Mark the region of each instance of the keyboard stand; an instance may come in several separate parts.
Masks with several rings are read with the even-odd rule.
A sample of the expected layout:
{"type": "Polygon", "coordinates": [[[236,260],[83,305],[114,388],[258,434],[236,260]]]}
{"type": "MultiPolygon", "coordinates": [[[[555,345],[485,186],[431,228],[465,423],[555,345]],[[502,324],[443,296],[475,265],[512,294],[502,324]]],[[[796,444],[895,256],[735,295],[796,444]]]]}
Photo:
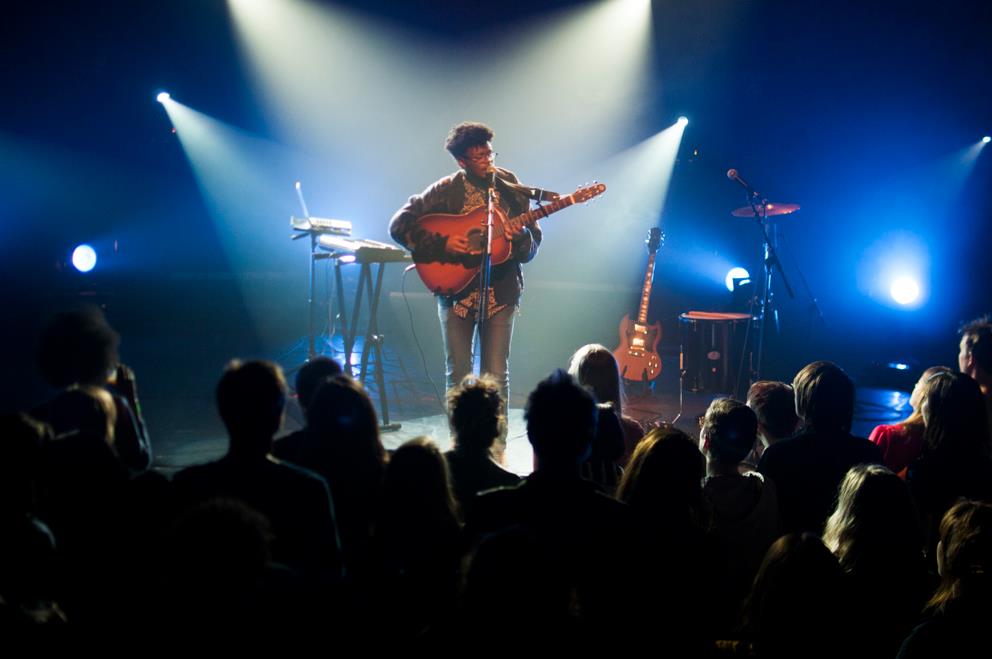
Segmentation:
{"type": "Polygon", "coordinates": [[[354,367],[352,363],[353,350],[358,334],[358,327],[363,301],[367,301],[369,309],[365,330],[357,380],[363,387],[369,374],[370,366],[377,387],[380,411],[380,431],[391,432],[401,428],[401,423],[390,423],[387,391],[383,370],[383,349],[384,337],[379,333],[377,317],[386,262],[379,262],[373,285],[372,262],[361,262],[358,284],[356,290],[350,324],[348,322],[342,274],[342,258],[345,254],[331,254],[335,261],[335,283],[339,305],[345,356],[344,361],[345,372],[354,377],[354,367]]]}

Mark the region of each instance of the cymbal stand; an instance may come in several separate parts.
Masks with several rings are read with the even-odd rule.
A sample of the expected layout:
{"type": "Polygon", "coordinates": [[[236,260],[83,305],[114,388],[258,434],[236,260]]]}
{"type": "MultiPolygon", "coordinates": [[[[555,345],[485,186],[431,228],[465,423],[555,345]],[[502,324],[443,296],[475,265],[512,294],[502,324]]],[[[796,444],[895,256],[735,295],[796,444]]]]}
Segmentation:
{"type": "Polygon", "coordinates": [[[763,288],[760,306],[760,327],[752,380],[760,379],[763,360],[764,339],[768,329],[768,315],[773,313],[776,333],[780,330],[777,309],[773,309],[773,302],[774,298],[772,289],[773,271],[777,268],[785,288],[791,299],[796,297],[778,258],[776,247],[777,238],[776,227],[772,225],[772,234],[770,238],[768,230],[769,223],[766,211],[769,202],[753,191],[748,191],[747,196],[747,203],[751,206],[754,218],[762,234],[763,242],[763,259],[764,275],[763,288]]]}

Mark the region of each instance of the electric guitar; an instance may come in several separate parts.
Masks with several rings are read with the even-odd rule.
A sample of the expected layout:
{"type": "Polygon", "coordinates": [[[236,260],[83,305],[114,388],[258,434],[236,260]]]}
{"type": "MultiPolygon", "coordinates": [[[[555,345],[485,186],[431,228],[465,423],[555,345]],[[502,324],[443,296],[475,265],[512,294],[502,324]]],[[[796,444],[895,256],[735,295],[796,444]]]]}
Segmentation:
{"type": "Polygon", "coordinates": [[[620,344],[613,354],[617,361],[623,378],[632,381],[645,381],[654,380],[662,370],[661,360],[657,352],[657,346],[661,338],[662,330],[660,322],[647,325],[647,314],[654,274],[656,254],[664,240],[659,228],[650,228],[646,242],[649,257],[641,297],[640,307],[636,321],[631,321],[629,314],[625,315],[619,326],[620,344]]]}
{"type": "MultiPolygon", "coordinates": [[[[418,274],[428,289],[436,294],[455,295],[477,278],[482,262],[481,254],[486,234],[487,207],[483,206],[464,214],[431,214],[423,216],[419,219],[420,226],[427,231],[449,237],[462,235],[468,239],[470,254],[457,254],[445,253],[441,261],[415,262],[418,274]]],[[[511,240],[507,235],[524,227],[531,226],[539,220],[576,203],[583,203],[605,192],[606,185],[600,183],[578,190],[551,203],[510,218],[497,208],[497,218],[494,224],[491,254],[491,265],[495,266],[508,260],[511,254],[511,240]]]]}

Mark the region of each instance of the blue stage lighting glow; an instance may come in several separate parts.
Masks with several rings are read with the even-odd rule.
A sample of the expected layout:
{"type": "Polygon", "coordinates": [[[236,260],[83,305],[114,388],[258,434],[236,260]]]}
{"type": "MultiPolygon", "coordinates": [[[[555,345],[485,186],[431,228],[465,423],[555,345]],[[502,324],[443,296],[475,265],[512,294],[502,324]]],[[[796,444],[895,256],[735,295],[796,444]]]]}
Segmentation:
{"type": "Polygon", "coordinates": [[[164,91],[157,94],[156,98],[157,102],[162,103],[170,99],[170,94],[164,91]]]}
{"type": "Polygon", "coordinates": [[[740,280],[738,284],[748,283],[750,280],[749,272],[743,267],[732,267],[727,273],[725,279],[725,284],[728,290],[729,291],[733,292],[735,283],[734,280],[740,280]]]}
{"type": "Polygon", "coordinates": [[[890,362],[886,365],[890,368],[901,371],[909,370],[909,365],[905,363],[897,362],[890,362]]]}
{"type": "Polygon", "coordinates": [[[685,127],[689,122],[688,118],[684,116],[680,116],[677,120],[677,124],[682,126],[685,127]]]}
{"type": "Polygon", "coordinates": [[[71,260],[74,267],[80,272],[85,273],[90,271],[95,267],[97,260],[97,255],[95,250],[90,245],[82,244],[73,249],[71,260]]]}
{"type": "Polygon", "coordinates": [[[984,136],[981,141],[982,141],[983,144],[988,144],[991,140],[992,142],[992,137],[988,136],[984,136]]]}
{"type": "Polygon", "coordinates": [[[913,303],[919,298],[920,290],[919,284],[911,277],[904,276],[894,279],[890,288],[890,294],[894,301],[901,305],[908,305],[913,303]]]}

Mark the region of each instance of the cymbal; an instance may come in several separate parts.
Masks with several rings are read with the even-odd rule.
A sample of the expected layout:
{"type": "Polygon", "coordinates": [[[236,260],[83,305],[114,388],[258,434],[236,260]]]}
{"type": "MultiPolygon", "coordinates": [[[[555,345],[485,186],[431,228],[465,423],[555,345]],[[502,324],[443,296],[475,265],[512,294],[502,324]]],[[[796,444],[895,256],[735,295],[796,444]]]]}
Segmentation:
{"type": "MultiPolygon", "coordinates": [[[[790,214],[800,209],[799,204],[765,203],[764,208],[764,216],[771,216],[790,214]]],[[[754,211],[751,206],[736,208],[730,214],[736,217],[754,217],[754,211]]]]}

